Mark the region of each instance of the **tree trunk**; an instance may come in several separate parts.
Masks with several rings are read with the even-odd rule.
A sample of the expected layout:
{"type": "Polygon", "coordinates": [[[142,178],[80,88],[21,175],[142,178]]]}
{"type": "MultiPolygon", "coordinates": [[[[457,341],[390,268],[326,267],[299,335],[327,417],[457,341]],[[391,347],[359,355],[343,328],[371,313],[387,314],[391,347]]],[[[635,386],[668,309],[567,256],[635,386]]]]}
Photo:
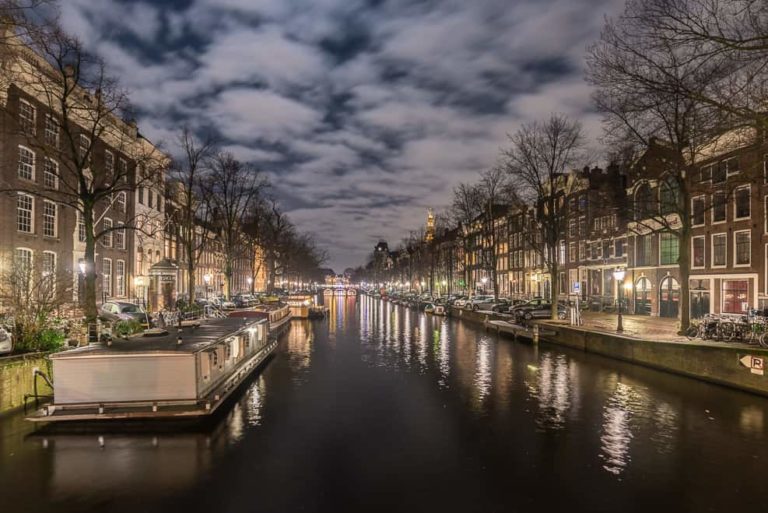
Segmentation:
{"type": "Polygon", "coordinates": [[[196,283],[195,276],[195,268],[194,255],[192,254],[194,250],[191,246],[187,246],[187,270],[188,274],[187,279],[187,283],[189,299],[189,304],[192,305],[195,300],[195,287],[196,283]]]}
{"type": "Polygon", "coordinates": [[[85,226],[86,238],[85,257],[84,298],[84,313],[87,324],[95,323],[98,318],[96,285],[95,249],[96,243],[94,231],[93,214],[92,207],[85,205],[83,214],[85,226]]]}
{"type": "Polygon", "coordinates": [[[690,250],[691,244],[690,231],[683,227],[679,241],[679,255],[678,260],[680,276],[680,297],[678,317],[680,326],[680,333],[684,333],[690,325],[690,310],[689,306],[690,296],[689,290],[690,262],[690,250]]]}
{"type": "Polygon", "coordinates": [[[550,282],[551,304],[551,320],[558,320],[558,299],[559,291],[558,274],[559,268],[556,262],[550,266],[550,282]]]}

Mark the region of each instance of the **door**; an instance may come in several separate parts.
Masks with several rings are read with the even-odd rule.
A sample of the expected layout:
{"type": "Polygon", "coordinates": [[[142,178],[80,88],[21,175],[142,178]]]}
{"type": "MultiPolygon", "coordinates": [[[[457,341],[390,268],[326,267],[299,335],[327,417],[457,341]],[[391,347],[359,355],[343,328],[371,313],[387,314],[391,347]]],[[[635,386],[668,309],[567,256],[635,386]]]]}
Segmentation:
{"type": "Polygon", "coordinates": [[[661,281],[660,290],[660,297],[659,314],[661,317],[674,318],[678,317],[679,303],[679,284],[677,280],[671,276],[667,276],[661,281]]]}
{"type": "Polygon", "coordinates": [[[642,315],[651,315],[651,284],[649,279],[645,277],[640,277],[635,284],[635,314],[642,315]]]}

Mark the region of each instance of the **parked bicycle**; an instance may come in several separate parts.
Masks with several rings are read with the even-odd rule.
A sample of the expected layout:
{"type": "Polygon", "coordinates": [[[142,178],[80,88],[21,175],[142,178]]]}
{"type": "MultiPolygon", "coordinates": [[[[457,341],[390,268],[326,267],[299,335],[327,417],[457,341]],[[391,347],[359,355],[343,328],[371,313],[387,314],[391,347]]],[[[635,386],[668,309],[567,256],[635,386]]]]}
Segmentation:
{"type": "Polygon", "coordinates": [[[750,310],[746,315],[740,314],[709,314],[705,316],[697,323],[690,326],[686,333],[687,337],[693,339],[711,340],[729,342],[736,342],[750,344],[758,344],[763,347],[768,347],[768,317],[757,315],[755,310],[750,310]]]}

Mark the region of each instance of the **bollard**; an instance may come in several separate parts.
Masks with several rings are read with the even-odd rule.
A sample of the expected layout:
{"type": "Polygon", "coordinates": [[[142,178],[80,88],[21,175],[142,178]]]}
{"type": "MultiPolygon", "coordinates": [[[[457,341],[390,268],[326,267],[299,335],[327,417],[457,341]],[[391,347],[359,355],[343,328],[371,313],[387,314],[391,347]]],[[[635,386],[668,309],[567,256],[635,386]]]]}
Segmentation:
{"type": "Polygon", "coordinates": [[[533,343],[538,345],[539,341],[539,326],[538,324],[534,324],[533,329],[533,343]]]}

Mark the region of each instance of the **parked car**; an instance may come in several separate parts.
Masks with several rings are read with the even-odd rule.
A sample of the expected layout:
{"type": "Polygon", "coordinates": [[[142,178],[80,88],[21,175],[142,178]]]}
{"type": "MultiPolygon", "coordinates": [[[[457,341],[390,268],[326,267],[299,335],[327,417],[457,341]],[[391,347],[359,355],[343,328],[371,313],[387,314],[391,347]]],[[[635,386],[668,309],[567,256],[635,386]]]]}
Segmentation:
{"type": "Polygon", "coordinates": [[[8,331],[4,327],[0,326],[0,355],[10,354],[13,348],[13,343],[12,334],[8,331]]]}
{"type": "Polygon", "coordinates": [[[146,326],[150,325],[149,316],[142,306],[129,302],[113,301],[109,301],[102,304],[100,310],[100,317],[105,320],[113,322],[122,320],[126,321],[130,320],[134,320],[146,326]]]}
{"type": "MultiPolygon", "coordinates": [[[[516,311],[516,317],[518,321],[523,320],[529,320],[538,318],[542,319],[551,318],[551,312],[552,304],[547,302],[541,302],[536,305],[528,306],[522,308],[516,311]]],[[[558,313],[557,315],[558,319],[565,319],[567,315],[567,309],[565,305],[561,303],[558,303],[558,313]]]]}
{"type": "Polygon", "coordinates": [[[490,309],[496,301],[492,295],[477,295],[466,301],[464,308],[475,311],[479,310],[483,310],[490,309]]]}
{"type": "Polygon", "coordinates": [[[538,297],[517,304],[512,306],[508,309],[508,313],[509,313],[516,317],[519,311],[527,307],[535,307],[545,303],[549,304],[548,300],[538,297]]]}

